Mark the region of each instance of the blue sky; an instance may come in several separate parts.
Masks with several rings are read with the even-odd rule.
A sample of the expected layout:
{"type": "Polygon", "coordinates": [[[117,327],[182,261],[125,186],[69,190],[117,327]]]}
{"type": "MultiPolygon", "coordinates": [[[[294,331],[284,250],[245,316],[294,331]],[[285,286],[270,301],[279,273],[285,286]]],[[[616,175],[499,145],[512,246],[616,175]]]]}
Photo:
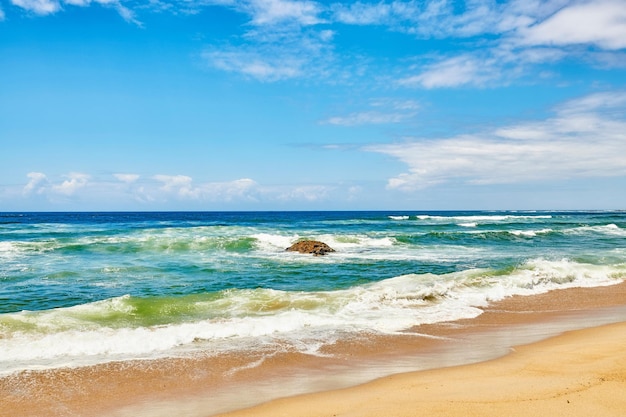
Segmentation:
{"type": "Polygon", "coordinates": [[[626,0],[407,1],[191,0],[0,0],[0,210],[318,210],[373,209],[394,210],[481,209],[626,209],[626,0]]]}

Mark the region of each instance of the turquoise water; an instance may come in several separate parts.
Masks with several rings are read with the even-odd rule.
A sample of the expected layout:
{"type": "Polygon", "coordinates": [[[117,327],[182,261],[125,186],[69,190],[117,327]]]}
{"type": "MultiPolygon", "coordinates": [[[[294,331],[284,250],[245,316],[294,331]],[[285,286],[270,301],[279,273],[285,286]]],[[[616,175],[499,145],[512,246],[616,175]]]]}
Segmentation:
{"type": "Polygon", "coordinates": [[[626,212],[278,212],[210,213],[0,213],[0,374],[18,370],[100,362],[109,360],[172,356],[198,353],[211,354],[237,349],[269,347],[314,353],[323,345],[359,332],[394,334],[418,324],[476,316],[487,303],[515,294],[530,295],[565,287],[610,285],[626,279],[626,212]],[[321,257],[285,252],[285,248],[303,237],[324,241],[338,252],[321,257]]]}

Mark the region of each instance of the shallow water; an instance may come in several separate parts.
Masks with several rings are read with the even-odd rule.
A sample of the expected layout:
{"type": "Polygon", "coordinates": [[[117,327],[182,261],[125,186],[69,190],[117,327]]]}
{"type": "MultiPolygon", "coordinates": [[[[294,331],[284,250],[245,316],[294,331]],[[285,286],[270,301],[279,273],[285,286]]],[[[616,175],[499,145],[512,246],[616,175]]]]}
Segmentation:
{"type": "Polygon", "coordinates": [[[1,213],[0,223],[0,375],[20,370],[98,363],[112,360],[220,353],[259,347],[316,354],[324,346],[357,333],[397,334],[416,325],[473,317],[488,303],[512,295],[532,295],[558,288],[611,285],[626,279],[626,213],[622,212],[261,212],[238,213],[1,213]],[[322,240],[338,251],[321,258],[284,251],[285,247],[302,238],[322,240]]]}

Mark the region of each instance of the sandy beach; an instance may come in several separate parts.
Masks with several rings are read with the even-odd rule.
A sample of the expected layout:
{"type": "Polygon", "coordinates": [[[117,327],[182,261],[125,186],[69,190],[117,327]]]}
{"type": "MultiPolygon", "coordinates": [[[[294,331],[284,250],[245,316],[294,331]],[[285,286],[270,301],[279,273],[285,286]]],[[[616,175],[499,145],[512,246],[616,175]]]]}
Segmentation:
{"type": "MultiPolygon", "coordinates": [[[[339,416],[359,416],[363,417],[388,416],[406,417],[419,415],[438,416],[572,416],[622,416],[626,414],[626,355],[626,322],[612,324],[571,331],[530,344],[512,347],[509,353],[502,357],[473,364],[441,368],[389,376],[355,387],[276,400],[251,408],[219,415],[225,417],[299,416],[304,417],[339,416]]],[[[532,297],[515,297],[496,304],[477,319],[465,321],[462,332],[477,328],[508,326],[528,321],[538,325],[575,312],[593,315],[594,307],[614,305],[624,299],[626,284],[613,287],[559,291],[532,297]]],[[[434,326],[441,331],[446,327],[449,333],[459,332],[459,326],[434,326]]]]}
{"type": "Polygon", "coordinates": [[[439,416],[606,416],[623,416],[626,412],[626,357],[624,351],[626,344],[626,322],[567,333],[541,342],[519,347],[505,357],[477,364],[391,376],[357,387],[273,401],[253,408],[223,415],[231,417],[293,416],[310,417],[335,416],[414,416],[418,415],[439,416]]]}
{"type": "Polygon", "coordinates": [[[291,353],[268,356],[263,352],[245,356],[183,358],[152,361],[116,362],[87,367],[23,372],[0,379],[1,417],[42,416],[79,416],[206,417],[219,414],[226,416],[412,416],[416,415],[459,416],[481,415],[621,416],[626,413],[626,358],[623,354],[626,343],[626,283],[613,286],[560,290],[529,297],[512,297],[490,305],[478,318],[415,328],[405,336],[382,337],[339,343],[328,348],[329,357],[322,357],[291,353]]]}

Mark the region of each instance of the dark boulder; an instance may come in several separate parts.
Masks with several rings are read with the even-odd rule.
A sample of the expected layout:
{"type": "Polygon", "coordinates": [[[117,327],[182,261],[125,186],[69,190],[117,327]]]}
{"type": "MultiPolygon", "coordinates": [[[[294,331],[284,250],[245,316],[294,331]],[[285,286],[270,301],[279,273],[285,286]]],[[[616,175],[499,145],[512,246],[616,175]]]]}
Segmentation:
{"type": "Polygon", "coordinates": [[[311,240],[304,240],[294,243],[293,245],[286,249],[286,251],[296,251],[302,253],[306,253],[313,254],[316,256],[324,255],[331,252],[335,252],[335,250],[330,247],[326,244],[322,242],[311,240]]]}

